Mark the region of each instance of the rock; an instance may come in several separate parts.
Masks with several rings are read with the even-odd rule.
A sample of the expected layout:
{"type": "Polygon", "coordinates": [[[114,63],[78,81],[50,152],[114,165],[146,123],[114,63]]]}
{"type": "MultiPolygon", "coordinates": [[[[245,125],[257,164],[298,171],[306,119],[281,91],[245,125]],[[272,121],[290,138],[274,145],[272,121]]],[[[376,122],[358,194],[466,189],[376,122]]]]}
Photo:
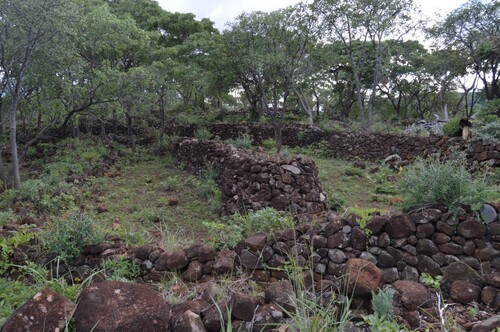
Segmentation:
{"type": "Polygon", "coordinates": [[[203,265],[198,261],[192,261],[188,266],[187,270],[182,274],[182,279],[187,281],[192,282],[199,280],[203,275],[203,265]]]}
{"type": "Polygon", "coordinates": [[[259,303],[258,299],[252,296],[242,293],[234,293],[231,298],[230,304],[232,316],[239,320],[247,321],[251,321],[254,316],[256,307],[259,303]]]}
{"type": "Polygon", "coordinates": [[[488,204],[483,204],[479,211],[482,219],[486,224],[488,224],[497,220],[498,216],[498,214],[494,207],[488,204]]]}
{"type": "Polygon", "coordinates": [[[328,259],[334,263],[339,264],[344,263],[347,259],[346,255],[345,255],[344,251],[343,251],[339,249],[332,249],[328,250],[328,259]]]}
{"type": "Polygon", "coordinates": [[[377,261],[377,266],[383,268],[388,268],[395,267],[396,265],[396,261],[392,255],[385,251],[381,251],[377,261]]]}
{"type": "Polygon", "coordinates": [[[333,219],[333,220],[329,222],[326,226],[324,230],[325,237],[328,237],[336,233],[342,229],[344,225],[343,221],[340,219],[333,219]]]}
{"type": "Polygon", "coordinates": [[[244,245],[250,249],[255,252],[260,251],[263,249],[266,244],[267,239],[267,235],[265,234],[256,234],[244,240],[244,245]]]}
{"type": "Polygon", "coordinates": [[[500,288],[500,272],[494,272],[484,276],[487,284],[494,287],[500,288]]]}
{"type": "Polygon", "coordinates": [[[470,303],[474,301],[479,302],[481,298],[481,288],[478,286],[466,281],[462,280],[455,280],[451,285],[450,291],[450,295],[451,299],[459,303],[466,304],[470,303]]]}
{"type": "Polygon", "coordinates": [[[453,243],[447,242],[449,243],[446,243],[438,245],[438,247],[439,251],[445,254],[456,255],[462,255],[464,251],[463,246],[459,245],[460,244],[453,243]]]}
{"type": "Polygon", "coordinates": [[[447,280],[451,283],[457,280],[462,280],[467,281],[481,287],[484,283],[484,279],[480,276],[478,272],[473,269],[465,263],[461,262],[455,262],[448,265],[447,267],[443,268],[443,280],[447,280]]]}
{"type": "Polygon", "coordinates": [[[471,332],[491,332],[496,331],[495,329],[499,327],[500,327],[500,315],[496,315],[496,316],[491,317],[483,321],[475,323],[472,328],[471,332]]]}
{"type": "Polygon", "coordinates": [[[500,289],[491,286],[487,286],[482,289],[481,296],[481,300],[487,305],[493,308],[497,299],[500,295],[500,289]]]}
{"type": "Polygon", "coordinates": [[[217,257],[213,266],[213,268],[216,272],[220,274],[229,273],[233,270],[234,264],[234,259],[236,255],[236,253],[228,249],[224,249],[219,252],[219,253],[218,257],[217,257]]]}
{"type": "Polygon", "coordinates": [[[359,227],[355,227],[352,229],[351,236],[351,245],[354,250],[358,250],[361,251],[366,250],[367,244],[367,238],[365,232],[359,227]]]}
{"type": "Polygon", "coordinates": [[[222,300],[220,303],[211,305],[202,312],[202,321],[204,326],[208,332],[221,332],[222,321],[227,322],[228,320],[228,315],[229,309],[228,305],[227,300],[222,300]]]}
{"type": "Polygon", "coordinates": [[[450,242],[451,238],[447,235],[442,233],[434,233],[433,237],[433,241],[438,245],[443,244],[450,242]]]}
{"type": "Polygon", "coordinates": [[[76,331],[110,332],[131,331],[168,331],[169,324],[171,315],[170,310],[170,306],[160,294],[146,286],[138,284],[109,281],[104,281],[88,287],[83,290],[78,300],[78,306],[75,312],[76,331]]]}
{"type": "Polygon", "coordinates": [[[327,242],[327,248],[331,249],[338,248],[344,249],[348,247],[350,244],[350,239],[349,235],[343,232],[338,232],[328,237],[327,242]]]}
{"type": "Polygon", "coordinates": [[[371,219],[371,220],[367,222],[366,227],[367,229],[371,230],[373,236],[374,235],[378,235],[383,229],[387,222],[388,218],[385,216],[376,216],[371,219]]]}
{"type": "Polygon", "coordinates": [[[347,262],[346,269],[346,273],[348,277],[347,284],[349,291],[353,293],[355,296],[364,297],[370,297],[372,291],[377,291],[381,285],[383,277],[383,271],[374,264],[366,260],[353,258],[347,262]]]}
{"type": "Polygon", "coordinates": [[[200,316],[197,314],[189,310],[187,310],[179,315],[171,327],[171,332],[187,332],[185,331],[194,332],[205,332],[207,331],[204,326],[200,316]]]}
{"type": "Polygon", "coordinates": [[[107,207],[102,203],[99,203],[96,209],[99,214],[108,212],[109,211],[107,207]]]}
{"type": "Polygon", "coordinates": [[[73,302],[67,300],[57,293],[49,289],[45,288],[36,293],[32,298],[22,305],[4,325],[2,331],[8,332],[21,331],[64,331],[67,323],[72,316],[76,306],[73,302]]]}
{"type": "Polygon", "coordinates": [[[389,268],[384,270],[383,273],[383,283],[386,284],[391,284],[397,280],[399,279],[399,273],[396,267],[392,268],[389,268]]]}
{"type": "Polygon", "coordinates": [[[283,321],[284,317],[282,310],[276,305],[272,304],[264,304],[266,305],[259,306],[256,312],[254,319],[254,327],[253,331],[257,331],[262,332],[272,331],[277,325],[283,321]]]}
{"type": "Polygon", "coordinates": [[[431,256],[439,252],[439,250],[435,243],[432,240],[423,238],[425,239],[420,239],[416,247],[417,252],[424,255],[431,256]]]}
{"type": "Polygon", "coordinates": [[[281,165],[281,169],[282,168],[286,170],[287,170],[296,175],[299,175],[303,172],[300,169],[292,165],[281,165]]]}
{"type": "Polygon", "coordinates": [[[442,212],[437,209],[433,209],[429,208],[431,209],[426,209],[420,212],[411,214],[411,217],[413,221],[417,224],[423,224],[436,221],[441,219],[440,218],[442,217],[442,212]]]}
{"type": "Polygon", "coordinates": [[[290,298],[294,295],[293,287],[289,280],[283,280],[271,284],[266,288],[265,293],[265,299],[266,303],[273,303],[277,305],[285,310],[289,312],[294,312],[295,308],[290,298]]]}
{"type": "Polygon", "coordinates": [[[492,247],[491,243],[487,243],[485,247],[480,249],[476,249],[474,253],[474,258],[475,256],[478,260],[483,262],[492,260],[500,255],[500,251],[492,247]]]}
{"type": "Polygon", "coordinates": [[[416,282],[418,282],[419,276],[419,274],[417,269],[411,266],[406,266],[401,273],[401,278],[404,280],[410,280],[416,282]]]}
{"type": "Polygon", "coordinates": [[[399,215],[397,216],[392,216],[388,221],[385,227],[387,232],[391,238],[401,238],[406,237],[411,235],[416,232],[416,227],[412,219],[407,215],[399,215]]]}
{"type": "Polygon", "coordinates": [[[245,249],[241,251],[240,259],[240,263],[246,268],[250,270],[259,269],[263,268],[263,264],[259,256],[258,256],[252,252],[246,249],[245,249]]]}
{"type": "Polygon", "coordinates": [[[420,328],[420,315],[417,309],[412,311],[404,311],[402,317],[409,325],[411,329],[418,329],[419,326],[420,328]]]}
{"type": "Polygon", "coordinates": [[[217,253],[214,249],[206,245],[201,245],[201,246],[198,250],[198,258],[199,262],[203,264],[207,262],[211,261],[216,257],[217,253]]]}
{"type": "Polygon", "coordinates": [[[415,310],[422,307],[426,308],[432,306],[431,300],[431,296],[426,287],[417,282],[408,280],[398,280],[392,284],[401,295],[401,301],[403,305],[406,309],[410,311],[415,310]]]}
{"type": "Polygon", "coordinates": [[[427,224],[420,224],[416,226],[416,231],[415,235],[420,239],[426,238],[430,238],[434,233],[434,228],[433,224],[429,223],[425,223],[427,224]]]}
{"type": "Polygon", "coordinates": [[[476,239],[483,238],[486,234],[486,225],[483,223],[476,220],[469,220],[459,224],[457,230],[458,234],[466,239],[476,239]]]}
{"type": "Polygon", "coordinates": [[[431,258],[425,255],[419,255],[418,258],[418,262],[416,266],[419,271],[428,273],[433,276],[436,276],[441,274],[441,269],[438,263],[437,263],[431,258]]]}

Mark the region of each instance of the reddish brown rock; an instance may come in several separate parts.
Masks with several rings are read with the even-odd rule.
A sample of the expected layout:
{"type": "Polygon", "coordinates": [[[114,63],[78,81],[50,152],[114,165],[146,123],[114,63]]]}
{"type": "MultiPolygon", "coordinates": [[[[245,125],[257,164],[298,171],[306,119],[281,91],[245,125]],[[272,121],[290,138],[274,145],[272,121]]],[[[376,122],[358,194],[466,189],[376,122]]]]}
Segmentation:
{"type": "Polygon", "coordinates": [[[350,293],[352,292],[355,296],[366,297],[371,296],[371,291],[377,291],[382,282],[383,276],[382,270],[372,263],[362,259],[352,258],[347,262],[346,269],[346,273],[348,277],[347,284],[350,293]]]}
{"type": "Polygon", "coordinates": [[[192,311],[187,310],[179,315],[179,316],[172,325],[171,328],[171,332],[184,332],[188,331],[191,332],[205,332],[207,331],[204,326],[200,316],[192,311]]]}
{"type": "Polygon", "coordinates": [[[182,279],[188,281],[193,282],[199,280],[203,275],[203,265],[198,261],[192,261],[188,266],[187,270],[182,274],[182,279]]]}
{"type": "Polygon", "coordinates": [[[386,216],[376,216],[370,220],[366,225],[367,229],[371,230],[373,236],[374,235],[378,235],[383,229],[388,219],[386,216]]]}
{"type": "Polygon", "coordinates": [[[247,321],[251,321],[254,316],[256,307],[259,303],[258,299],[252,296],[242,293],[234,293],[232,297],[230,302],[231,312],[233,317],[239,320],[247,321]]]}
{"type": "Polygon", "coordinates": [[[268,303],[273,303],[283,308],[288,311],[293,312],[295,309],[292,303],[291,298],[294,294],[292,284],[287,280],[283,280],[278,282],[270,284],[265,291],[265,301],[268,303]]]}
{"type": "Polygon", "coordinates": [[[146,286],[138,284],[120,282],[106,281],[85,288],[78,299],[78,306],[75,313],[76,332],[83,332],[89,331],[98,332],[147,331],[168,331],[169,324],[171,315],[170,310],[170,306],[160,294],[146,286]]]}
{"type": "Polygon", "coordinates": [[[411,218],[407,215],[397,215],[399,216],[394,216],[390,218],[385,227],[386,231],[391,238],[401,238],[412,235],[416,230],[415,224],[411,218]]]}
{"type": "Polygon", "coordinates": [[[256,312],[254,319],[254,331],[264,332],[271,331],[276,328],[279,323],[283,321],[284,317],[283,313],[280,307],[274,304],[264,304],[266,305],[259,306],[256,312]]]}
{"type": "Polygon", "coordinates": [[[431,297],[426,287],[416,282],[408,280],[398,280],[392,284],[401,295],[401,301],[404,307],[409,311],[416,310],[421,307],[428,307],[432,305],[431,301],[431,297]]]}
{"type": "Polygon", "coordinates": [[[452,283],[450,290],[450,295],[451,299],[459,303],[466,304],[470,303],[474,301],[478,302],[481,298],[481,288],[478,286],[466,281],[462,280],[457,280],[452,283]]]}
{"type": "Polygon", "coordinates": [[[67,300],[57,293],[49,289],[45,288],[36,293],[34,296],[18,309],[15,313],[4,325],[2,331],[8,332],[21,331],[63,331],[72,316],[76,306],[73,302],[67,300]]]}

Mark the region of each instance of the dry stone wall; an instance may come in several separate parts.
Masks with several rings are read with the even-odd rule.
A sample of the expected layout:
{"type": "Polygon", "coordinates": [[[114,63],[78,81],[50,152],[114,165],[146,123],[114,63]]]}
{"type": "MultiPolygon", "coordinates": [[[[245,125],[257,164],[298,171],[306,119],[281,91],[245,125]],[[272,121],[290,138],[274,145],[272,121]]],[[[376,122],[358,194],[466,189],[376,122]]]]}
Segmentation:
{"type": "Polygon", "coordinates": [[[326,197],[321,187],[314,161],[304,159],[300,156],[289,158],[270,157],[263,153],[256,152],[252,153],[223,144],[219,142],[192,139],[181,141],[176,149],[178,159],[194,171],[214,167],[218,172],[218,182],[221,189],[224,206],[224,212],[231,214],[237,212],[257,210],[268,207],[272,207],[278,210],[291,211],[295,213],[320,213],[326,209],[326,197]]]}
{"type": "Polygon", "coordinates": [[[210,276],[233,272],[237,266],[242,267],[255,279],[262,282],[274,282],[288,278],[285,267],[292,256],[299,266],[311,266],[314,281],[326,280],[335,283],[348,272],[356,282],[354,295],[362,299],[385,284],[403,287],[410,282],[414,285],[421,280],[423,272],[433,276],[443,276],[441,289],[447,297],[458,303],[482,302],[498,311],[500,310],[500,222],[498,218],[488,223],[476,220],[472,213],[453,217],[444,206],[436,206],[410,214],[376,216],[367,222],[365,230],[361,228],[354,214],[344,219],[331,211],[319,224],[301,224],[295,229],[277,231],[271,234],[257,233],[243,240],[232,250],[225,249],[219,252],[205,245],[196,245],[184,250],[169,251],[154,245],[132,248],[109,244],[102,244],[86,248],[80,262],[90,268],[97,266],[102,259],[116,259],[122,257],[132,260],[141,266],[141,279],[145,281],[161,281],[170,271],[178,271],[186,282],[203,280],[210,276]]]}
{"type": "MultiPolygon", "coordinates": [[[[324,141],[328,141],[328,146],[334,155],[349,158],[359,158],[367,160],[382,160],[393,154],[398,154],[402,159],[411,161],[417,157],[439,152],[447,153],[452,148],[466,151],[470,161],[500,168],[500,142],[485,142],[481,141],[474,143],[470,146],[460,138],[450,138],[445,136],[433,135],[429,137],[402,135],[383,133],[374,133],[323,131],[318,128],[300,125],[285,126],[283,133],[283,144],[290,146],[305,146],[324,141]]],[[[263,139],[273,138],[273,127],[269,125],[215,124],[207,124],[202,127],[209,129],[213,136],[223,140],[236,138],[244,133],[250,135],[255,143],[261,143],[263,139]]],[[[201,126],[195,125],[187,126],[172,126],[169,131],[184,137],[193,137],[197,129],[201,126]]]]}

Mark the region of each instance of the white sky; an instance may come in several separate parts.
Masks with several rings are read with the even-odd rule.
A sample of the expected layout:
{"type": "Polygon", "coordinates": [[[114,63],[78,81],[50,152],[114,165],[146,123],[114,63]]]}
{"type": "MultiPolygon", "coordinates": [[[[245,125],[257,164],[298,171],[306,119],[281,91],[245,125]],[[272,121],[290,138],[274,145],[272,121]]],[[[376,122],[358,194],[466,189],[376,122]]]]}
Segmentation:
{"type": "MultiPolygon", "coordinates": [[[[194,13],[198,20],[207,17],[214,21],[217,28],[221,31],[224,29],[226,22],[234,21],[234,18],[243,12],[258,11],[271,11],[291,5],[301,1],[299,0],[157,0],[161,7],[166,10],[172,12],[185,12],[194,13]]],[[[450,11],[458,7],[467,0],[414,0],[415,4],[421,7],[422,12],[427,16],[431,17],[435,12],[443,16],[450,11]]]]}

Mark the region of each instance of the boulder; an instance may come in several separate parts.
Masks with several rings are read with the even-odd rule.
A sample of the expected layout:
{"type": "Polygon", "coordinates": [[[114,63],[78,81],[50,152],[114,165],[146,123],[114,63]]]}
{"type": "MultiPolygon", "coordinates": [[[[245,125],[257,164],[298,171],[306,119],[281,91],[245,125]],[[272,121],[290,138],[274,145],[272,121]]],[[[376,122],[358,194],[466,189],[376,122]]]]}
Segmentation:
{"type": "Polygon", "coordinates": [[[455,280],[451,285],[450,291],[450,295],[451,299],[459,303],[466,304],[470,303],[474,301],[479,302],[481,298],[481,288],[478,286],[469,282],[462,280],[455,280]]]}
{"type": "Polygon", "coordinates": [[[185,331],[194,332],[205,332],[207,331],[204,326],[200,316],[197,314],[189,310],[187,310],[179,315],[171,327],[171,332],[187,332],[185,331]]]}
{"type": "Polygon", "coordinates": [[[356,258],[352,258],[347,262],[346,269],[348,291],[356,296],[363,297],[370,297],[372,291],[377,291],[381,285],[383,278],[383,274],[382,270],[372,263],[366,260],[356,258]]]}
{"type": "Polygon", "coordinates": [[[465,263],[461,262],[455,262],[448,265],[447,267],[443,268],[443,280],[446,280],[452,283],[457,280],[463,280],[472,283],[481,287],[484,283],[484,278],[475,270],[465,263]]]}
{"type": "Polygon", "coordinates": [[[86,332],[87,331],[99,332],[142,331],[168,331],[171,314],[171,310],[170,306],[160,294],[148,287],[140,284],[110,281],[105,281],[88,287],[83,290],[78,300],[78,304],[75,314],[76,331],[86,332]]]}
{"type": "Polygon", "coordinates": [[[425,308],[429,307],[433,304],[430,303],[431,297],[426,287],[417,282],[408,280],[398,280],[392,284],[401,295],[401,301],[404,307],[409,311],[416,310],[421,307],[425,308]]]}
{"type": "Polygon", "coordinates": [[[283,280],[271,284],[266,288],[265,293],[265,299],[266,303],[273,303],[287,311],[294,312],[295,309],[292,303],[291,299],[294,295],[293,287],[289,280],[283,280]]]}
{"type": "Polygon", "coordinates": [[[6,332],[11,331],[63,331],[72,316],[76,306],[73,302],[67,300],[57,293],[49,289],[45,288],[38,292],[29,300],[18,309],[15,313],[4,325],[2,331],[6,332]]]}
{"type": "Polygon", "coordinates": [[[409,236],[416,232],[416,227],[414,221],[407,215],[398,215],[396,216],[392,216],[388,221],[385,226],[386,231],[391,238],[401,238],[409,236]]]}
{"type": "Polygon", "coordinates": [[[255,297],[242,293],[234,293],[231,298],[230,304],[232,316],[238,320],[251,321],[254,316],[257,307],[260,301],[255,297]]]}

